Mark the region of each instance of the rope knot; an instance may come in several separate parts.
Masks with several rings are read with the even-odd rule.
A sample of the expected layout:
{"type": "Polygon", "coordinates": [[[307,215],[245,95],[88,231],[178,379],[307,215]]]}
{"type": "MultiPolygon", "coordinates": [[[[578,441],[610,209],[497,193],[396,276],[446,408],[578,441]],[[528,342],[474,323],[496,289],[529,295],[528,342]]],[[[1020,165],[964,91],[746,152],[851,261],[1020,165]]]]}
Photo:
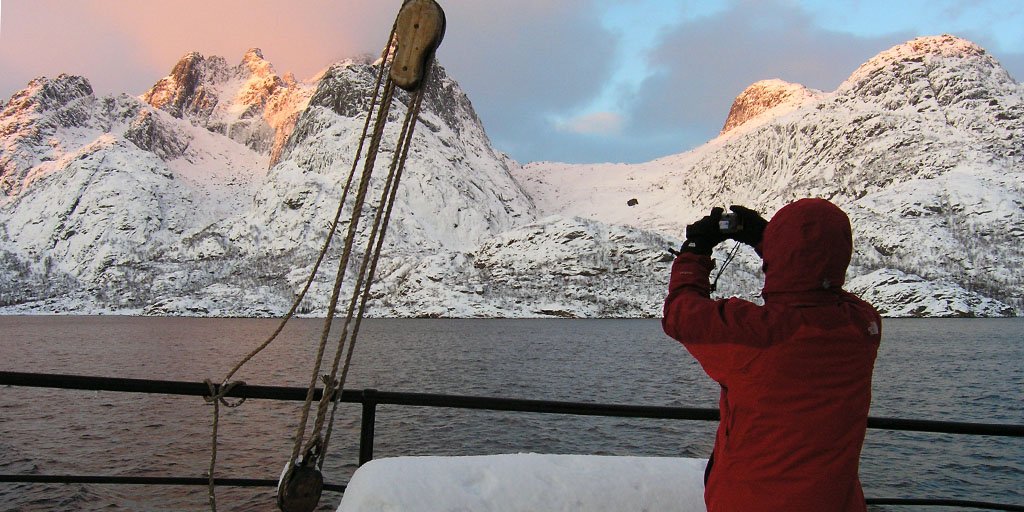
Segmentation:
{"type": "Polygon", "coordinates": [[[225,382],[218,386],[209,379],[205,379],[204,382],[208,387],[210,394],[203,396],[204,401],[209,404],[214,404],[218,403],[230,408],[235,408],[241,405],[246,401],[246,397],[242,397],[236,402],[230,402],[226,400],[227,395],[236,387],[245,385],[245,381],[239,381],[225,382]]]}
{"type": "Polygon", "coordinates": [[[324,385],[323,393],[321,399],[321,403],[328,403],[334,400],[336,393],[340,390],[341,384],[340,379],[332,379],[330,375],[326,374],[321,374],[321,380],[324,385]]]}

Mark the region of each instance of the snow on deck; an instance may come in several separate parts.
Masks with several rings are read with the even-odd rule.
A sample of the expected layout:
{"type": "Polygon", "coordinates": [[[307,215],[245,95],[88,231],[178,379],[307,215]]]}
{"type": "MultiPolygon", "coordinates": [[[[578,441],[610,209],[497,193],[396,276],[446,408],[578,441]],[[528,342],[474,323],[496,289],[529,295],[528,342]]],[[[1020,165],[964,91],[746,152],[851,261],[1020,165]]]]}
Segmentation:
{"type": "Polygon", "coordinates": [[[705,512],[702,477],[707,460],[682,458],[531,454],[449,457],[402,457],[375,459],[357,469],[347,488],[337,512],[406,511],[487,511],[500,512],[527,511],[647,511],[705,512]]]}

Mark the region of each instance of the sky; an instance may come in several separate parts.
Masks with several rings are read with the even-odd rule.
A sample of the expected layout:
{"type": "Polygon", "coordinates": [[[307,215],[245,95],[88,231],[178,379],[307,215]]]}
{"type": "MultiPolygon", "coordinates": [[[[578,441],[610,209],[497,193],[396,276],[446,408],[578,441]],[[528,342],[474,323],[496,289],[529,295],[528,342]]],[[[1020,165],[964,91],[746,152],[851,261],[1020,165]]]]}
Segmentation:
{"type": "MultiPolygon", "coordinates": [[[[1018,81],[1024,74],[1024,0],[439,0],[447,15],[447,32],[437,58],[468,94],[496,148],[521,162],[550,161],[577,163],[619,162],[636,163],[686,151],[717,137],[735,97],[757,80],[777,78],[825,91],[835,90],[858,66],[880,52],[919,36],[950,33],[978,43],[998,59],[1018,81]]],[[[74,74],[88,78],[97,94],[142,94],[191,51],[226,57],[229,63],[238,63],[247,49],[257,47],[281,75],[291,71],[300,81],[347,57],[381,53],[401,0],[180,0],[169,2],[129,0],[0,0],[0,101],[5,101],[35,77],[74,74]]]]}

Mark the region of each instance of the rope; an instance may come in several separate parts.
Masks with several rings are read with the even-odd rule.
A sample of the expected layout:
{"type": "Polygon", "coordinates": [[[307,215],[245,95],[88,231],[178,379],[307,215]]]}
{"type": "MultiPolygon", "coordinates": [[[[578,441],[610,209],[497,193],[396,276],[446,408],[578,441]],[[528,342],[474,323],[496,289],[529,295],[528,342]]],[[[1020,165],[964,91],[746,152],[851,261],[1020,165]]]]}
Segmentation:
{"type": "MultiPolygon", "coordinates": [[[[304,299],[313,282],[335,236],[346,201],[349,194],[354,175],[360,161],[369,126],[373,116],[367,115],[353,162],[348,175],[344,189],[324,244],[323,244],[311,271],[301,291],[293,302],[288,312],[270,336],[262,343],[253,350],[231,369],[222,382],[226,382],[247,363],[271,344],[282,331],[288,322],[294,315],[304,299]]],[[[379,68],[369,110],[371,113],[376,104],[382,83],[385,67],[384,63],[391,50],[390,44],[381,55],[382,64],[379,68]]],[[[395,27],[393,27],[389,40],[394,37],[395,27]]]]}
{"type": "MultiPolygon", "coordinates": [[[[372,119],[372,114],[379,98],[385,72],[387,59],[393,49],[392,43],[397,27],[397,18],[388,38],[389,43],[382,52],[374,90],[356,152],[338,206],[324,242],[319,252],[309,275],[300,292],[294,300],[289,310],[275,329],[263,342],[251,351],[230,370],[221,382],[221,387],[224,394],[238,383],[229,384],[230,379],[247,363],[276,340],[287,324],[294,316],[304,300],[316,277],[336,234],[340,221],[362,153],[372,119]]],[[[211,397],[204,397],[208,403],[213,402],[214,408],[212,427],[211,458],[209,473],[209,490],[211,510],[216,512],[215,473],[218,440],[219,408],[220,403],[232,408],[239,406],[244,400],[232,405],[223,400],[223,394],[217,396],[211,383],[211,397]]],[[[309,401],[313,392],[311,385],[308,397],[309,401]]],[[[371,146],[371,151],[377,150],[371,146]]]]}
{"type": "MultiPolygon", "coordinates": [[[[343,330],[338,339],[330,374],[324,376],[324,393],[318,405],[310,440],[301,456],[318,375],[321,368],[359,227],[389,112],[394,99],[395,84],[391,77],[384,81],[384,71],[394,59],[395,43],[401,11],[396,19],[381,58],[376,84],[356,153],[333,221],[309,277],[288,312],[271,335],[237,364],[225,377],[218,391],[211,381],[207,381],[210,392],[206,402],[214,404],[209,479],[210,510],[216,511],[215,478],[219,424],[220,404],[235,408],[242,403],[230,404],[223,398],[237,383],[228,384],[236,372],[277,338],[305,298],[334,239],[353,184],[371,122],[375,121],[353,205],[348,228],[317,350],[313,369],[296,432],[293,449],[279,487],[279,505],[284,506],[282,499],[290,500],[288,487],[293,472],[300,463],[316,462],[317,470],[322,469],[327,443],[331,436],[336,411],[352,359],[354,348],[382,250],[384,237],[390,218],[424,95],[423,87],[418,88],[411,96],[405,119],[378,206],[348,307],[343,330]],[[337,376],[342,354],[346,354],[340,380],[337,376]],[[326,421],[326,435],[321,436],[326,421]]],[[[431,62],[420,81],[425,83],[436,63],[431,62]]]]}
{"type": "Polygon", "coordinates": [[[299,457],[311,407],[316,381],[320,370],[344,279],[357,231],[377,154],[393,97],[394,85],[389,78],[384,89],[384,98],[381,102],[373,135],[368,152],[364,169],[354,203],[347,236],[337,272],[327,313],[323,327],[306,400],[303,407],[300,421],[295,438],[291,460],[293,464],[299,457]]]}
{"type": "Polygon", "coordinates": [[[726,267],[732,262],[738,252],[741,245],[740,241],[736,243],[730,251],[727,256],[710,286],[710,291],[713,292],[717,290],[717,284],[726,267]]]}
{"type": "MultiPolygon", "coordinates": [[[[343,388],[351,361],[358,332],[369,296],[370,288],[380,255],[387,223],[385,217],[389,220],[397,185],[407,157],[424,92],[420,88],[411,98],[403,126],[382,193],[377,212],[347,311],[344,327],[338,341],[330,375],[324,379],[339,389],[343,388]],[[346,354],[346,366],[339,381],[337,376],[342,354],[346,354]]],[[[310,438],[310,445],[317,443],[323,450],[326,446],[327,437],[321,437],[327,418],[327,409],[334,400],[335,405],[330,416],[332,425],[337,402],[332,396],[325,393],[317,407],[317,414],[310,438]]],[[[357,201],[364,198],[362,186],[357,201]]],[[[324,460],[320,459],[317,466],[322,467],[324,460]]]]}
{"type": "Polygon", "coordinates": [[[231,408],[237,407],[241,405],[245,402],[246,398],[242,398],[237,402],[232,403],[227,401],[225,396],[237,386],[246,384],[241,381],[237,381],[218,387],[211,380],[207,379],[204,382],[208,387],[210,394],[204,397],[205,402],[214,404],[214,419],[212,427],[212,440],[211,459],[209,467],[208,494],[208,498],[212,512],[216,512],[216,496],[214,478],[217,456],[217,442],[219,423],[219,408],[221,404],[231,408]]]}
{"type": "MultiPolygon", "coordinates": [[[[333,402],[323,444],[325,451],[332,433],[337,407],[341,400],[341,391],[344,387],[350,367],[356,341],[370,293],[370,284],[374,279],[385,236],[397,194],[398,186],[401,180],[413,138],[416,124],[424,95],[424,89],[420,88],[416,93],[409,106],[400,140],[400,157],[397,147],[388,182],[382,191],[381,206],[384,210],[384,217],[378,216],[369,244],[376,242],[366,281],[360,301],[359,308],[341,375],[337,385],[339,392],[331,398],[333,402]],[[377,233],[378,226],[380,230],[379,237],[377,233]]],[[[435,65],[434,63],[425,73],[423,80],[426,84],[435,65]]],[[[352,308],[350,304],[349,318],[352,314],[352,308]]],[[[321,469],[325,460],[320,460],[321,469]]],[[[326,393],[322,400],[328,400],[326,393]]]]}
{"type": "Polygon", "coordinates": [[[394,97],[396,83],[389,77],[385,85],[363,171],[354,201],[349,227],[318,349],[308,391],[295,437],[292,453],[282,481],[286,485],[290,484],[292,472],[301,467],[323,468],[324,460],[320,455],[324,453],[331,434],[339,396],[348,373],[359,329],[383,246],[384,233],[392,211],[397,189],[407,158],[424,93],[422,87],[416,90],[410,100],[402,130],[383,189],[382,194],[352,292],[343,329],[338,339],[330,374],[323,377],[327,389],[318,405],[315,420],[304,452],[302,443],[305,438],[311,410],[314,385],[323,363],[323,358],[337,309],[340,294],[357,235],[383,133],[394,97]],[[341,358],[344,353],[346,362],[341,379],[337,378],[341,358]],[[323,436],[325,423],[329,423],[323,436]],[[327,412],[330,407],[330,422],[327,412]]]}

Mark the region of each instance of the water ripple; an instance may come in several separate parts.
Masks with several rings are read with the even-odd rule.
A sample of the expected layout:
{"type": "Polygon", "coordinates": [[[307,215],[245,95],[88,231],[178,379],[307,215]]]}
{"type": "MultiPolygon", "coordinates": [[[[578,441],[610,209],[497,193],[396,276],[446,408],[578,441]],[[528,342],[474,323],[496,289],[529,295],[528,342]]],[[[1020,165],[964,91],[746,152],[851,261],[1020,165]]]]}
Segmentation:
{"type": "MultiPolygon", "coordinates": [[[[663,336],[658,320],[444,320],[374,320],[365,322],[348,388],[627,404],[717,407],[718,389],[680,345],[663,336]]],[[[198,398],[154,396],[8,387],[0,391],[0,471],[19,474],[101,474],[159,476],[204,476],[208,463],[212,408],[198,398]]],[[[1024,423],[1024,347],[1021,320],[888,321],[875,373],[872,415],[960,421],[1024,423]]],[[[277,325],[273,320],[140,318],[0,317],[1,369],[193,381],[219,378],[277,325]]],[[[715,427],[712,423],[379,406],[375,455],[452,455],[526,452],[705,457],[711,449],[715,427]]],[[[862,478],[869,497],[948,497],[1024,503],[1024,447],[1015,439],[871,431],[863,449],[862,478]]],[[[223,410],[218,475],[276,479],[290,449],[302,404],[251,400],[238,409],[223,410]]],[[[206,488],[81,485],[0,484],[0,510],[206,510],[206,488]]],[[[251,362],[238,377],[252,384],[305,386],[321,321],[303,320],[291,324],[280,341],[251,362]]],[[[358,455],[359,406],[342,404],[325,466],[326,481],[343,484],[353,472],[358,455]]],[[[219,488],[217,493],[224,510],[271,511],[275,490],[219,488]]],[[[333,510],[339,497],[326,492],[321,510],[333,510]]]]}

